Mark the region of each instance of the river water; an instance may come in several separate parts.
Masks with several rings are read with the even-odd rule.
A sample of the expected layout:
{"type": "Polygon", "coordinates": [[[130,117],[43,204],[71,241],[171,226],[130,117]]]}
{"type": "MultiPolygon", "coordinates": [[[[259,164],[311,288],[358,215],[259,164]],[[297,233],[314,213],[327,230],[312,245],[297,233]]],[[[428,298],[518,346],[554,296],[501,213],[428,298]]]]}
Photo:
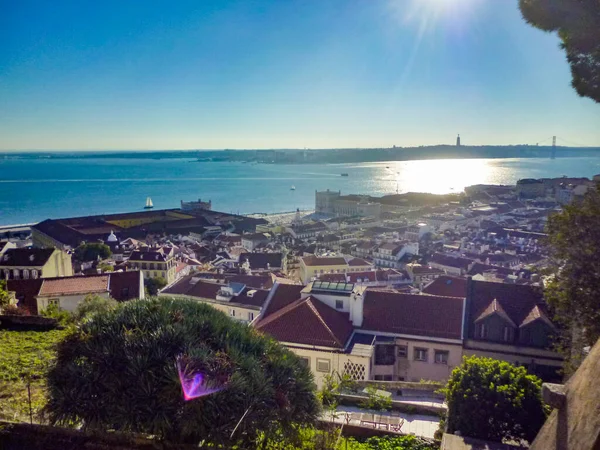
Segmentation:
{"type": "Polygon", "coordinates": [[[179,200],[212,200],[214,210],[239,213],[280,212],[314,208],[314,190],[341,190],[343,194],[361,194],[380,195],[408,191],[439,193],[460,192],[467,186],[480,183],[493,184],[513,184],[520,178],[558,177],[563,175],[591,177],[600,172],[600,157],[580,157],[576,158],[479,159],[400,161],[355,164],[285,165],[215,162],[195,162],[191,158],[177,159],[123,159],[119,158],[59,159],[0,159],[0,225],[27,223],[45,219],[142,210],[147,196],[151,196],[155,209],[179,207],[179,200]]]}

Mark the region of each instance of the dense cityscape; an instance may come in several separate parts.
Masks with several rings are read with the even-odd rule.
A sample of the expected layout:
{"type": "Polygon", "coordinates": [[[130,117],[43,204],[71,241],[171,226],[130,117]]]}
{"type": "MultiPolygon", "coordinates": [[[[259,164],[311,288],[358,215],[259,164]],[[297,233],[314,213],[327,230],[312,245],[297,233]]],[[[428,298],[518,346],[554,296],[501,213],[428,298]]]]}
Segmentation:
{"type": "Polygon", "coordinates": [[[561,450],[600,450],[600,61],[600,2],[596,0],[500,0],[239,1],[52,2],[0,2],[0,384],[0,450],[561,450]]]}
{"type": "Polygon", "coordinates": [[[310,371],[318,389],[326,389],[333,376],[342,376],[359,386],[372,381],[388,383],[382,397],[404,413],[384,413],[370,420],[354,406],[337,406],[334,414],[324,410],[320,420],[360,427],[385,424],[390,431],[416,435],[424,442],[434,442],[439,428],[439,415],[447,412],[447,404],[437,391],[467,356],[485,357],[521,366],[545,382],[561,382],[563,358],[551,345],[560,325],[554,321],[541,292],[548,265],[546,224],[549,216],[569,204],[580,202],[597,178],[521,179],[515,186],[475,185],[460,193],[441,195],[410,193],[377,197],[316,190],[314,210],[258,217],[233,215],[216,211],[211,201],[182,201],[180,209],[154,210],[149,202],[145,211],[48,220],[33,225],[1,228],[0,270],[10,301],[4,308],[3,322],[17,328],[40,316],[28,326],[53,328],[50,310],[76,314],[91,297],[127,302],[156,296],[159,300],[186,299],[205,304],[275,340],[295,354],[310,371]]]}

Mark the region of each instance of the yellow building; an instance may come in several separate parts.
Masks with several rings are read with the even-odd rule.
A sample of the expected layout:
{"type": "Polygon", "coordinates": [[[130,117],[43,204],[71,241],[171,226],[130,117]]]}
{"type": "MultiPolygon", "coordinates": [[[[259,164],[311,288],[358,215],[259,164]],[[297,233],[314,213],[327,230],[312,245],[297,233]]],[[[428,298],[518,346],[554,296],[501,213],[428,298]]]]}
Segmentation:
{"type": "Polygon", "coordinates": [[[145,279],[163,277],[169,285],[176,280],[176,269],[177,263],[174,258],[174,249],[171,247],[142,247],[132,252],[127,265],[132,269],[141,270],[145,279]]]}
{"type": "Polygon", "coordinates": [[[312,280],[317,279],[323,274],[330,274],[334,273],[343,274],[354,272],[370,271],[374,268],[373,264],[360,258],[355,258],[347,259],[343,257],[319,257],[312,255],[300,258],[300,273],[302,281],[306,284],[312,280]]]}
{"type": "Polygon", "coordinates": [[[0,258],[0,278],[10,280],[46,278],[72,276],[73,274],[71,256],[69,253],[53,248],[44,249],[32,248],[13,248],[5,251],[0,258]]]}

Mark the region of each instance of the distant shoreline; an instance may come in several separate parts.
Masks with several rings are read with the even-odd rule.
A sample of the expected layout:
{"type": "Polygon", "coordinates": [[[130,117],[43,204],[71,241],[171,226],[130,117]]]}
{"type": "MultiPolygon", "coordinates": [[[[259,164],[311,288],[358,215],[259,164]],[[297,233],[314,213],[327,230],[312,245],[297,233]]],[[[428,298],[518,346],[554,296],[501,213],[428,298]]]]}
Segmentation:
{"type": "Polygon", "coordinates": [[[499,159],[522,158],[550,158],[554,154],[555,158],[574,157],[600,157],[600,147],[578,147],[523,145],[499,146],[462,146],[438,145],[434,146],[412,147],[323,149],[231,150],[172,150],[140,151],[120,150],[98,151],[28,151],[0,152],[0,161],[29,159],[34,160],[45,159],[54,160],[77,159],[135,159],[158,160],[186,159],[190,162],[235,162],[251,164],[335,164],[404,161],[444,159],[499,159]]]}

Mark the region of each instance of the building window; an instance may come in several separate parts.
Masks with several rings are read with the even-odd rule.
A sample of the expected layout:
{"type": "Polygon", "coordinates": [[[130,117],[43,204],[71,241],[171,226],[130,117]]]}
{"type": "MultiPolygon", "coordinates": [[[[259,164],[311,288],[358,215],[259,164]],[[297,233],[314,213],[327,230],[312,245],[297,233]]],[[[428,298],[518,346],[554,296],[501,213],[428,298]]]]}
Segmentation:
{"type": "Polygon", "coordinates": [[[19,270],[17,269],[13,269],[13,279],[18,280],[20,278],[19,275],[19,270]]]}
{"type": "Polygon", "coordinates": [[[251,321],[254,319],[254,313],[252,312],[248,312],[248,320],[251,321]]]}
{"type": "Polygon", "coordinates": [[[48,302],[48,306],[55,306],[60,307],[60,299],[56,298],[54,299],[49,299],[48,302]]]}
{"type": "Polygon", "coordinates": [[[10,270],[8,269],[4,269],[4,277],[6,280],[10,279],[10,270]]]}
{"type": "Polygon", "coordinates": [[[479,328],[479,337],[483,339],[487,338],[487,328],[485,324],[481,324],[479,328]]]}
{"type": "Polygon", "coordinates": [[[235,309],[230,309],[230,315],[231,317],[235,317],[235,309]]]}
{"type": "Polygon", "coordinates": [[[343,309],[343,300],[336,300],[336,301],[335,305],[336,309],[343,309]]]}
{"type": "Polygon", "coordinates": [[[129,287],[125,287],[121,289],[121,297],[124,298],[128,298],[129,296],[129,287]]]}
{"type": "Polygon", "coordinates": [[[508,342],[512,340],[511,337],[511,332],[510,328],[505,326],[503,332],[503,340],[506,342],[508,342]]]}
{"type": "Polygon", "coordinates": [[[165,278],[166,278],[166,272],[163,271],[162,273],[162,277],[165,278]]]}
{"type": "Polygon", "coordinates": [[[388,344],[379,344],[375,346],[375,365],[393,365],[395,362],[395,346],[388,344]]]}
{"type": "Polygon", "coordinates": [[[302,364],[306,367],[310,368],[310,358],[306,357],[299,357],[300,360],[302,364]]]}
{"type": "Polygon", "coordinates": [[[24,269],[23,272],[23,278],[25,279],[29,279],[30,277],[30,273],[28,269],[24,269]]]}
{"type": "Polygon", "coordinates": [[[437,364],[448,364],[448,361],[449,351],[435,350],[434,357],[436,365],[437,364]]]}
{"type": "Polygon", "coordinates": [[[427,362],[428,360],[428,350],[424,348],[415,348],[414,351],[414,360],[416,361],[420,361],[427,362]]]}
{"type": "Polygon", "coordinates": [[[316,363],[317,361],[317,365],[316,370],[319,372],[329,373],[330,371],[330,360],[328,359],[323,359],[317,358],[316,363]]]}
{"type": "Polygon", "coordinates": [[[37,279],[38,277],[38,271],[34,269],[31,272],[31,276],[33,279],[37,279]]]}
{"type": "Polygon", "coordinates": [[[392,375],[375,375],[374,378],[375,381],[392,381],[392,375]]]}
{"type": "Polygon", "coordinates": [[[408,347],[405,345],[399,345],[398,348],[397,356],[401,358],[406,358],[408,353],[408,347]]]}

